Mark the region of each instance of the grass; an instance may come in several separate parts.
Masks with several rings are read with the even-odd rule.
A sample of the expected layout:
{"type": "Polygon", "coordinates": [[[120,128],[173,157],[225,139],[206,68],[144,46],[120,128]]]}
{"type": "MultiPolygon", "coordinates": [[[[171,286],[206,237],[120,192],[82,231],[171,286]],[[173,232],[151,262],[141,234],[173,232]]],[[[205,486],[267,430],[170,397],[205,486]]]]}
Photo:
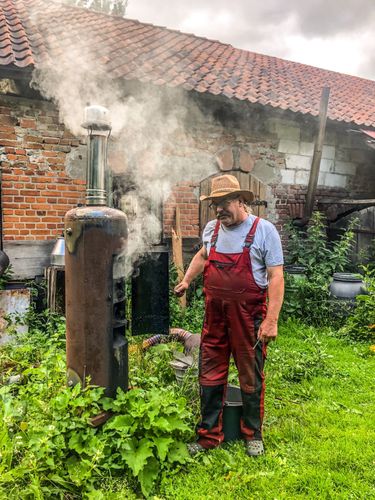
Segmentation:
{"type": "MultiPolygon", "coordinates": [[[[248,499],[368,499],[375,498],[375,363],[375,355],[365,343],[350,343],[330,330],[316,329],[290,321],[281,326],[277,342],[269,346],[266,368],[267,376],[264,434],[267,455],[256,458],[247,458],[242,442],[234,442],[200,456],[165,473],[151,496],[155,500],[248,499]]],[[[174,384],[168,358],[174,348],[163,345],[151,349],[142,357],[137,349],[129,356],[132,381],[152,390],[153,385],[164,385],[188,398],[189,409],[197,414],[197,392],[190,387],[180,388],[174,384]]],[[[134,485],[128,476],[113,478],[108,473],[93,493],[81,497],[94,500],[129,499],[141,498],[140,493],[134,493],[134,485]]],[[[46,355],[43,345],[44,337],[40,334],[33,349],[30,344],[21,345],[10,357],[5,348],[1,354],[3,375],[21,365],[24,369],[46,355]]],[[[55,496],[40,496],[39,477],[35,474],[35,484],[28,485],[27,494],[15,484],[13,488],[0,488],[0,498],[64,498],[55,496]]],[[[64,359],[60,357],[60,367],[54,368],[57,382],[65,370],[64,359]]],[[[61,334],[50,345],[49,349],[63,349],[61,334]]],[[[79,497],[67,493],[66,500],[79,497]]],[[[49,358],[53,364],[55,358],[52,351],[49,358]]],[[[55,328],[53,322],[50,327],[51,335],[55,328]]]]}
{"type": "Polygon", "coordinates": [[[185,473],[165,478],[161,487],[159,498],[172,499],[296,499],[300,498],[339,499],[364,499],[375,498],[375,447],[375,357],[364,344],[350,344],[325,332],[292,323],[281,326],[278,341],[269,347],[267,370],[266,412],[264,430],[266,456],[250,459],[245,455],[242,443],[233,443],[205,454],[196,459],[185,473]]]}

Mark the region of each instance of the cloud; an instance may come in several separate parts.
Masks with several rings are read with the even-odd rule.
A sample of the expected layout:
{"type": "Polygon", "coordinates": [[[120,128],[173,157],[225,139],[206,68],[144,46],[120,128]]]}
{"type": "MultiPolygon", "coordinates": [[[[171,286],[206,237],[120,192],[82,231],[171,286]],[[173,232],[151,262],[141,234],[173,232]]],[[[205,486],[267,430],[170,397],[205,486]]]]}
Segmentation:
{"type": "Polygon", "coordinates": [[[275,56],[342,72],[375,79],[375,64],[371,49],[373,28],[375,21],[374,0],[312,0],[304,2],[300,0],[262,0],[240,0],[230,3],[226,0],[192,0],[183,3],[170,0],[130,0],[127,12],[128,17],[218,40],[243,49],[275,56]]]}

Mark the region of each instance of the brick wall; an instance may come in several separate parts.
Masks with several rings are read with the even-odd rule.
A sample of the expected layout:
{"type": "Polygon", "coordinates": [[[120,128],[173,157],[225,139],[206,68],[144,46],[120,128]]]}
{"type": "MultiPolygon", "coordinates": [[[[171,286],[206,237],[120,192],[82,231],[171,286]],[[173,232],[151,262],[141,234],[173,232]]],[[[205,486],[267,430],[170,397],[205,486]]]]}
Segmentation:
{"type": "Polygon", "coordinates": [[[181,231],[184,237],[191,238],[195,238],[199,236],[199,207],[196,194],[197,184],[192,182],[184,182],[174,187],[173,192],[164,206],[163,215],[163,228],[165,236],[170,237],[171,229],[175,224],[175,219],[176,205],[178,205],[180,211],[181,231]]]}
{"type": "Polygon", "coordinates": [[[58,120],[58,114],[54,106],[48,103],[17,98],[4,97],[0,99],[0,142],[2,179],[1,183],[3,210],[3,237],[5,241],[18,240],[53,240],[62,232],[65,213],[83,200],[85,181],[81,179],[73,179],[66,173],[66,164],[70,153],[79,146],[79,140],[70,134],[58,120]]]}

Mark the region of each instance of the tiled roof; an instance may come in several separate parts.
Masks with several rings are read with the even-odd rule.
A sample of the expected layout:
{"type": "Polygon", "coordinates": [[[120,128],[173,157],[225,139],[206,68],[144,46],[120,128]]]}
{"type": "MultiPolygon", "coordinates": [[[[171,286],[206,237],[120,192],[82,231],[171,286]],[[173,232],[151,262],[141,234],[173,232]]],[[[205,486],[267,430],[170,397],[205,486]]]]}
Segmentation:
{"type": "Polygon", "coordinates": [[[176,87],[239,99],[305,114],[318,115],[320,98],[323,85],[331,88],[328,119],[375,127],[375,81],[364,79],[235,48],[230,45],[168,29],[61,4],[52,0],[0,0],[0,64],[22,67],[40,63],[44,56],[55,62],[61,53],[74,54],[74,50],[93,53],[98,67],[111,77],[176,87]]]}

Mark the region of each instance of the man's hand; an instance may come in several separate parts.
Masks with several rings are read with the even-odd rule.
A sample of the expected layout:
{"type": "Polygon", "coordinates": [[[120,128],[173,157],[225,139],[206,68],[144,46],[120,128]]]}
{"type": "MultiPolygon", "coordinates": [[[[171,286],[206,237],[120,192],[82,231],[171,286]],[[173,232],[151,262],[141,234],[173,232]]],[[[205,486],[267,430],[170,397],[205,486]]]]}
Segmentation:
{"type": "Polygon", "coordinates": [[[277,320],[273,319],[269,319],[266,317],[261,324],[259,328],[258,335],[258,340],[259,338],[262,342],[267,343],[276,339],[278,331],[278,325],[277,320]]]}
{"type": "Polygon", "coordinates": [[[174,288],[174,292],[177,297],[180,297],[184,295],[189,286],[189,284],[187,281],[183,280],[174,288]]]}

